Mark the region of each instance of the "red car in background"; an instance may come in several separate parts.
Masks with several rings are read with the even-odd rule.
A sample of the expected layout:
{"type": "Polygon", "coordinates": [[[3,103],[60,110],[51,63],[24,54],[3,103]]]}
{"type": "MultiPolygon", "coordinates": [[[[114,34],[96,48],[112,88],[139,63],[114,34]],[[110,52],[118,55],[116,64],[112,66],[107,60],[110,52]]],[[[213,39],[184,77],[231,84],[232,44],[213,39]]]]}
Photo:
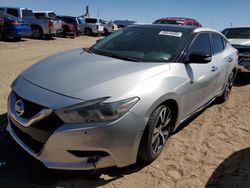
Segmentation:
{"type": "Polygon", "coordinates": [[[157,20],[154,22],[152,23],[155,24],[169,24],[180,25],[184,25],[193,26],[202,27],[202,26],[197,20],[189,18],[175,17],[165,17],[167,18],[162,18],[157,20]]]}

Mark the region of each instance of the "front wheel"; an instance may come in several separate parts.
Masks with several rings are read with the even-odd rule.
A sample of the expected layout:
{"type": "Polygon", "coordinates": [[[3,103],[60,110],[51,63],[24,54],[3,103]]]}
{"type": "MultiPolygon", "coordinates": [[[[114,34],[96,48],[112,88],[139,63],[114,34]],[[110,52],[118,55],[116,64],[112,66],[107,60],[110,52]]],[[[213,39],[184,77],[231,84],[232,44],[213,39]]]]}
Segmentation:
{"type": "Polygon", "coordinates": [[[149,119],[148,123],[144,132],[142,138],[139,149],[139,157],[144,160],[150,162],[156,159],[162,151],[168,138],[169,138],[171,132],[175,121],[173,109],[170,105],[161,105],[152,113],[149,119]]]}
{"type": "Polygon", "coordinates": [[[92,30],[88,28],[86,29],[85,30],[85,35],[89,35],[88,36],[92,35],[92,30]]]}

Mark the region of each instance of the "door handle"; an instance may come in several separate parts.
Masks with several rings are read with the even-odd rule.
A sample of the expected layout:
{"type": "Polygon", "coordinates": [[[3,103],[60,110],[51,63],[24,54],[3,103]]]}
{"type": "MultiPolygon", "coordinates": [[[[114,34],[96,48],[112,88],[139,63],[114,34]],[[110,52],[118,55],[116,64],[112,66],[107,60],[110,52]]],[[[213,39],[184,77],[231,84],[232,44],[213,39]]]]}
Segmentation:
{"type": "Polygon", "coordinates": [[[231,58],[230,56],[228,59],[228,62],[232,62],[233,60],[232,56],[231,58]]]}
{"type": "Polygon", "coordinates": [[[218,69],[216,66],[212,66],[211,71],[214,72],[218,69]]]}

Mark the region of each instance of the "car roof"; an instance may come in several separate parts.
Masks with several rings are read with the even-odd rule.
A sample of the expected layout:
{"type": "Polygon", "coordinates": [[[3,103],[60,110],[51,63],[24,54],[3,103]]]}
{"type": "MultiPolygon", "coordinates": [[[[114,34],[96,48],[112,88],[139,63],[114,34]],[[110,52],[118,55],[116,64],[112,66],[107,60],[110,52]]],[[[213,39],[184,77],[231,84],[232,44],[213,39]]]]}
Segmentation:
{"type": "Polygon", "coordinates": [[[178,17],[166,17],[164,18],[159,19],[162,20],[183,20],[183,21],[185,20],[198,21],[192,18],[178,17]]]}
{"type": "Polygon", "coordinates": [[[239,26],[237,27],[231,27],[223,29],[223,30],[228,29],[237,29],[246,28],[250,28],[250,26],[239,26]]]}
{"type": "Polygon", "coordinates": [[[178,30],[182,30],[191,31],[191,32],[195,30],[198,27],[192,26],[187,26],[179,25],[163,24],[137,24],[139,25],[135,24],[137,25],[131,25],[127,27],[137,27],[152,28],[167,29],[178,30]]]}
{"type": "Polygon", "coordinates": [[[55,11],[32,11],[35,13],[50,13],[55,11]]]}
{"type": "Polygon", "coordinates": [[[204,28],[193,26],[179,25],[163,24],[144,24],[140,25],[132,25],[127,27],[139,27],[150,28],[154,28],[165,29],[163,30],[169,29],[178,31],[179,30],[192,32],[196,33],[203,32],[214,32],[220,34],[221,34],[221,33],[213,29],[208,28],[204,28]]]}
{"type": "Polygon", "coordinates": [[[61,17],[68,18],[77,18],[79,17],[71,16],[59,15],[55,16],[57,17],[61,17]]]}
{"type": "Polygon", "coordinates": [[[32,10],[30,8],[16,7],[0,7],[0,8],[9,9],[23,9],[32,10]]]}

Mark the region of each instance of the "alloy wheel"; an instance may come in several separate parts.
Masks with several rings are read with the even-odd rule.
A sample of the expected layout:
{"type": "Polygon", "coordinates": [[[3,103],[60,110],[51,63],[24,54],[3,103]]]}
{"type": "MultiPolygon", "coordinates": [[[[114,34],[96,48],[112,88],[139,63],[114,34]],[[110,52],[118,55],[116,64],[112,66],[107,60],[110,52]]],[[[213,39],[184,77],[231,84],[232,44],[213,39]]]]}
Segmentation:
{"type": "Polygon", "coordinates": [[[166,141],[169,136],[171,128],[170,124],[171,120],[171,112],[170,108],[166,107],[164,107],[160,112],[157,118],[155,126],[153,131],[151,145],[152,152],[154,155],[158,155],[161,151],[162,147],[164,146],[166,141]]]}

